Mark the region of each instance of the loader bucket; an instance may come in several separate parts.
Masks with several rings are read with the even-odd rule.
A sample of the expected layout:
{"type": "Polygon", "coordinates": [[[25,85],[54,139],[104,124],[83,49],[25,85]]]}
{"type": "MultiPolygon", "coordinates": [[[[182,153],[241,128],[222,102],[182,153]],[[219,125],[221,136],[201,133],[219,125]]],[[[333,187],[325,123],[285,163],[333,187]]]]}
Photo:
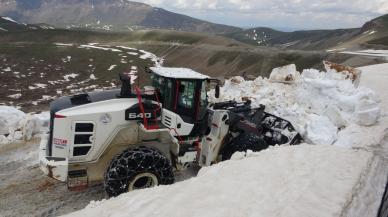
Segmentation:
{"type": "Polygon", "coordinates": [[[264,116],[262,122],[262,123],[264,138],[269,145],[295,145],[299,144],[303,141],[302,136],[298,133],[290,122],[281,118],[266,112],[264,112],[264,116]]]}

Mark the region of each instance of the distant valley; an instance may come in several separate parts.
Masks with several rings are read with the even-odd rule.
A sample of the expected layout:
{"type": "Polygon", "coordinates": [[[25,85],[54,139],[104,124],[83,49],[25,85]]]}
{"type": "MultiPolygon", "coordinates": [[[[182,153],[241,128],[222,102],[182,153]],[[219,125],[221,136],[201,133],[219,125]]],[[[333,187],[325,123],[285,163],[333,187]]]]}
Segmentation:
{"type": "Polygon", "coordinates": [[[258,46],[272,46],[287,49],[312,50],[336,50],[357,49],[362,47],[367,48],[388,48],[388,15],[384,15],[365,23],[361,28],[347,29],[325,30],[312,30],[288,32],[279,31],[269,28],[254,28],[231,33],[224,34],[228,37],[250,44],[258,46]]]}

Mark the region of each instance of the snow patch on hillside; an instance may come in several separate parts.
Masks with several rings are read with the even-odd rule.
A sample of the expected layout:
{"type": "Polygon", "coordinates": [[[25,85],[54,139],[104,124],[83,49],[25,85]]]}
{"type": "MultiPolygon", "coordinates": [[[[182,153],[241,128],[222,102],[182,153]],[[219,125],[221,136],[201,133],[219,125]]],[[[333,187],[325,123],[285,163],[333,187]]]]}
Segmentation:
{"type": "Polygon", "coordinates": [[[11,18],[9,17],[0,17],[3,19],[17,24],[21,24],[11,18]]]}
{"type": "Polygon", "coordinates": [[[74,46],[74,44],[68,43],[53,43],[57,46],[63,47],[70,46],[74,46]]]}
{"type": "Polygon", "coordinates": [[[111,65],[108,69],[108,71],[110,71],[114,69],[117,65],[111,65]]]}
{"type": "Polygon", "coordinates": [[[99,46],[95,46],[95,43],[90,43],[92,44],[84,45],[80,45],[79,48],[93,49],[97,49],[107,51],[118,52],[122,52],[122,51],[118,49],[105,47],[99,46]]]}
{"type": "Polygon", "coordinates": [[[164,59],[162,58],[157,57],[156,55],[147,51],[143,50],[138,50],[142,53],[144,53],[138,58],[143,59],[148,59],[152,61],[153,63],[154,61],[154,66],[159,66],[163,65],[164,59]]]}
{"type": "Polygon", "coordinates": [[[344,51],[339,53],[349,54],[358,55],[367,56],[384,57],[388,57],[388,50],[373,50],[369,49],[369,50],[350,51],[344,51]]]}

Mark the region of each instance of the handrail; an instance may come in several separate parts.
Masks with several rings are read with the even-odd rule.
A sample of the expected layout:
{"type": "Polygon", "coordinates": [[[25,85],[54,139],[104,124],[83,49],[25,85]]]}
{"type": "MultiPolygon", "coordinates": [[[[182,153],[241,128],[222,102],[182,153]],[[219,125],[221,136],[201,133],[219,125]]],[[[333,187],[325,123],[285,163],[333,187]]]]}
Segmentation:
{"type": "Polygon", "coordinates": [[[179,134],[175,128],[170,128],[170,130],[173,130],[177,136],[180,144],[184,143],[183,142],[183,139],[182,138],[179,134]]]}
{"type": "MultiPolygon", "coordinates": [[[[142,98],[141,94],[142,92],[139,87],[136,87],[135,89],[139,103],[140,109],[143,115],[144,127],[148,130],[157,129],[159,128],[158,124],[157,113],[159,111],[161,111],[161,104],[158,95],[156,91],[152,90],[153,91],[158,104],[158,108],[156,108],[153,112],[155,116],[154,122],[155,120],[155,126],[151,127],[148,123],[148,120],[145,114],[145,110],[143,105],[142,98]]],[[[149,91],[143,91],[144,93],[151,92],[151,90],[147,90],[149,91]]]]}
{"type": "Polygon", "coordinates": [[[142,112],[143,116],[144,125],[147,130],[149,130],[148,125],[148,121],[146,117],[144,107],[142,102],[141,91],[139,87],[136,87],[135,89],[139,103],[140,111],[142,112]]]}

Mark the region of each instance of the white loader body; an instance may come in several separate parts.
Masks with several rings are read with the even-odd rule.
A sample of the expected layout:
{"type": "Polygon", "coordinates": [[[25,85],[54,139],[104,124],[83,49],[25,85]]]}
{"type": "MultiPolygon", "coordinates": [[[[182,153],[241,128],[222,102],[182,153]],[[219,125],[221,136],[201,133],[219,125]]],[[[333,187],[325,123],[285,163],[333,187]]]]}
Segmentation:
{"type": "MultiPolygon", "coordinates": [[[[146,144],[145,140],[158,140],[158,143],[165,143],[165,146],[161,145],[158,148],[168,156],[171,152],[177,154],[179,151],[179,141],[173,136],[184,136],[190,134],[193,128],[193,124],[185,123],[180,116],[166,109],[162,109],[162,114],[161,121],[166,127],[160,129],[150,130],[145,129],[143,125],[137,121],[128,121],[124,116],[127,109],[139,103],[137,98],[122,98],[87,104],[59,111],[55,115],[53,130],[52,145],[52,157],[47,156],[47,149],[48,135],[41,141],[40,150],[40,165],[45,174],[53,178],[63,182],[67,181],[68,176],[69,166],[74,165],[84,165],[89,164],[94,166],[100,162],[103,155],[109,152],[108,149],[115,145],[122,145],[121,150],[131,145],[141,145],[156,146],[159,144],[146,144]],[[177,124],[181,125],[178,130],[177,124]]],[[[193,162],[197,156],[192,154],[190,156],[186,155],[180,159],[181,163],[193,162]]],[[[91,178],[97,180],[103,172],[99,175],[92,175],[91,178]]],[[[130,116],[135,114],[127,114],[130,116]]]]}

